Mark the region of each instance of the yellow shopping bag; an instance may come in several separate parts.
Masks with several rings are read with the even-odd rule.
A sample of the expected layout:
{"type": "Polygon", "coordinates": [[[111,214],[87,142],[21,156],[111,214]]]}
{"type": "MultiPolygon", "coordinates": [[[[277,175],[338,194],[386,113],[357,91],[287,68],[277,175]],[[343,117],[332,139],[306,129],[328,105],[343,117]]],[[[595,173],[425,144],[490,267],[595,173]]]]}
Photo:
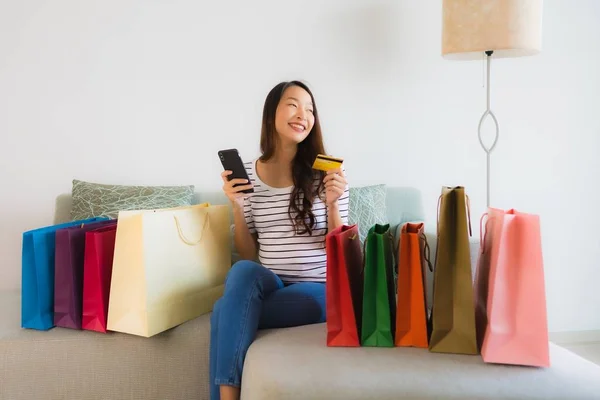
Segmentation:
{"type": "Polygon", "coordinates": [[[215,302],[223,293],[225,278],[231,266],[231,243],[229,235],[229,210],[227,206],[204,204],[156,210],[120,211],[118,218],[110,293],[107,326],[108,330],[148,337],[169,329],[211,311],[215,302]]]}

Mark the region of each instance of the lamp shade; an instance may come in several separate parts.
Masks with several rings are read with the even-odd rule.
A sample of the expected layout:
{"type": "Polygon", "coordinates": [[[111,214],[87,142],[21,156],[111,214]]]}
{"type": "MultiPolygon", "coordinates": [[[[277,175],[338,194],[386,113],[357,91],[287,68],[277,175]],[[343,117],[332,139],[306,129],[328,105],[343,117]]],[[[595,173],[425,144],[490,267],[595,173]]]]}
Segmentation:
{"type": "Polygon", "coordinates": [[[517,57],[533,55],[541,52],[542,20],[542,6],[543,0],[443,0],[442,54],[444,58],[462,60],[481,60],[483,52],[491,50],[495,58],[517,57]]]}

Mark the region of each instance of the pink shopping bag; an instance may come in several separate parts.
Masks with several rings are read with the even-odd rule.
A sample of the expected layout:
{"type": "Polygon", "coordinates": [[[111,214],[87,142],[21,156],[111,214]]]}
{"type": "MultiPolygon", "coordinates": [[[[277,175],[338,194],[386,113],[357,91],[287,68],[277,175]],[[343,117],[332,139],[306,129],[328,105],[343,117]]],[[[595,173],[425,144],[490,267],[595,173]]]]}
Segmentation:
{"type": "Polygon", "coordinates": [[[546,367],[550,367],[545,286],[539,216],[519,212],[512,209],[506,211],[490,208],[481,221],[487,216],[484,232],[475,279],[477,334],[483,360],[488,363],[492,363],[546,367]]]}
{"type": "Polygon", "coordinates": [[[82,316],[82,329],[106,333],[107,329],[108,305],[109,301],[112,270],[117,225],[116,223],[108,226],[92,230],[85,233],[85,242],[83,272],[83,293],[82,316]]]}

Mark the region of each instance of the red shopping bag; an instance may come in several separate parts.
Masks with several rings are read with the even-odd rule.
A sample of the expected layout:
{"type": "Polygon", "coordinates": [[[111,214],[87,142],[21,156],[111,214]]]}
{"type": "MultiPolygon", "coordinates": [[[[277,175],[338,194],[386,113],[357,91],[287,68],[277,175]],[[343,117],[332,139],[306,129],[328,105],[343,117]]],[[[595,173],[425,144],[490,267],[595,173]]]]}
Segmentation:
{"type": "Polygon", "coordinates": [[[507,211],[489,208],[484,237],[478,262],[475,284],[477,329],[479,345],[484,362],[506,364],[546,367],[550,367],[545,286],[539,216],[519,212],[512,209],[507,211]]]}
{"type": "Polygon", "coordinates": [[[348,226],[344,225],[328,233],[326,237],[327,267],[326,292],[326,308],[327,346],[334,347],[360,347],[360,334],[363,284],[362,267],[362,255],[357,225],[348,226]]]}
{"type": "Polygon", "coordinates": [[[85,233],[91,230],[116,224],[116,220],[106,220],[64,228],[56,231],[55,242],[55,279],[54,302],[54,322],[56,326],[75,329],[82,329],[83,272],[85,245],[85,233]]]}
{"type": "Polygon", "coordinates": [[[108,307],[116,233],[117,225],[113,225],[108,227],[97,229],[86,233],[85,247],[83,289],[83,304],[82,327],[85,330],[90,330],[105,333],[107,332],[107,325],[108,307]]]}

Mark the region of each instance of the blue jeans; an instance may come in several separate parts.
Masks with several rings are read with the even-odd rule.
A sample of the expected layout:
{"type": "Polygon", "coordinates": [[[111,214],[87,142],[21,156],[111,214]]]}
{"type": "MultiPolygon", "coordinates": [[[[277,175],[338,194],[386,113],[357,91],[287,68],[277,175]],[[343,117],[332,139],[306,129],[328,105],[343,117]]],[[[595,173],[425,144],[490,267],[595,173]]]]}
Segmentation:
{"type": "Polygon", "coordinates": [[[219,385],[241,386],[242,369],[247,351],[256,336],[258,329],[283,328],[325,322],[325,283],[306,282],[284,285],[280,278],[270,270],[254,262],[244,260],[234,264],[226,279],[224,294],[215,304],[211,318],[210,361],[210,382],[211,400],[220,400],[219,385]]]}

